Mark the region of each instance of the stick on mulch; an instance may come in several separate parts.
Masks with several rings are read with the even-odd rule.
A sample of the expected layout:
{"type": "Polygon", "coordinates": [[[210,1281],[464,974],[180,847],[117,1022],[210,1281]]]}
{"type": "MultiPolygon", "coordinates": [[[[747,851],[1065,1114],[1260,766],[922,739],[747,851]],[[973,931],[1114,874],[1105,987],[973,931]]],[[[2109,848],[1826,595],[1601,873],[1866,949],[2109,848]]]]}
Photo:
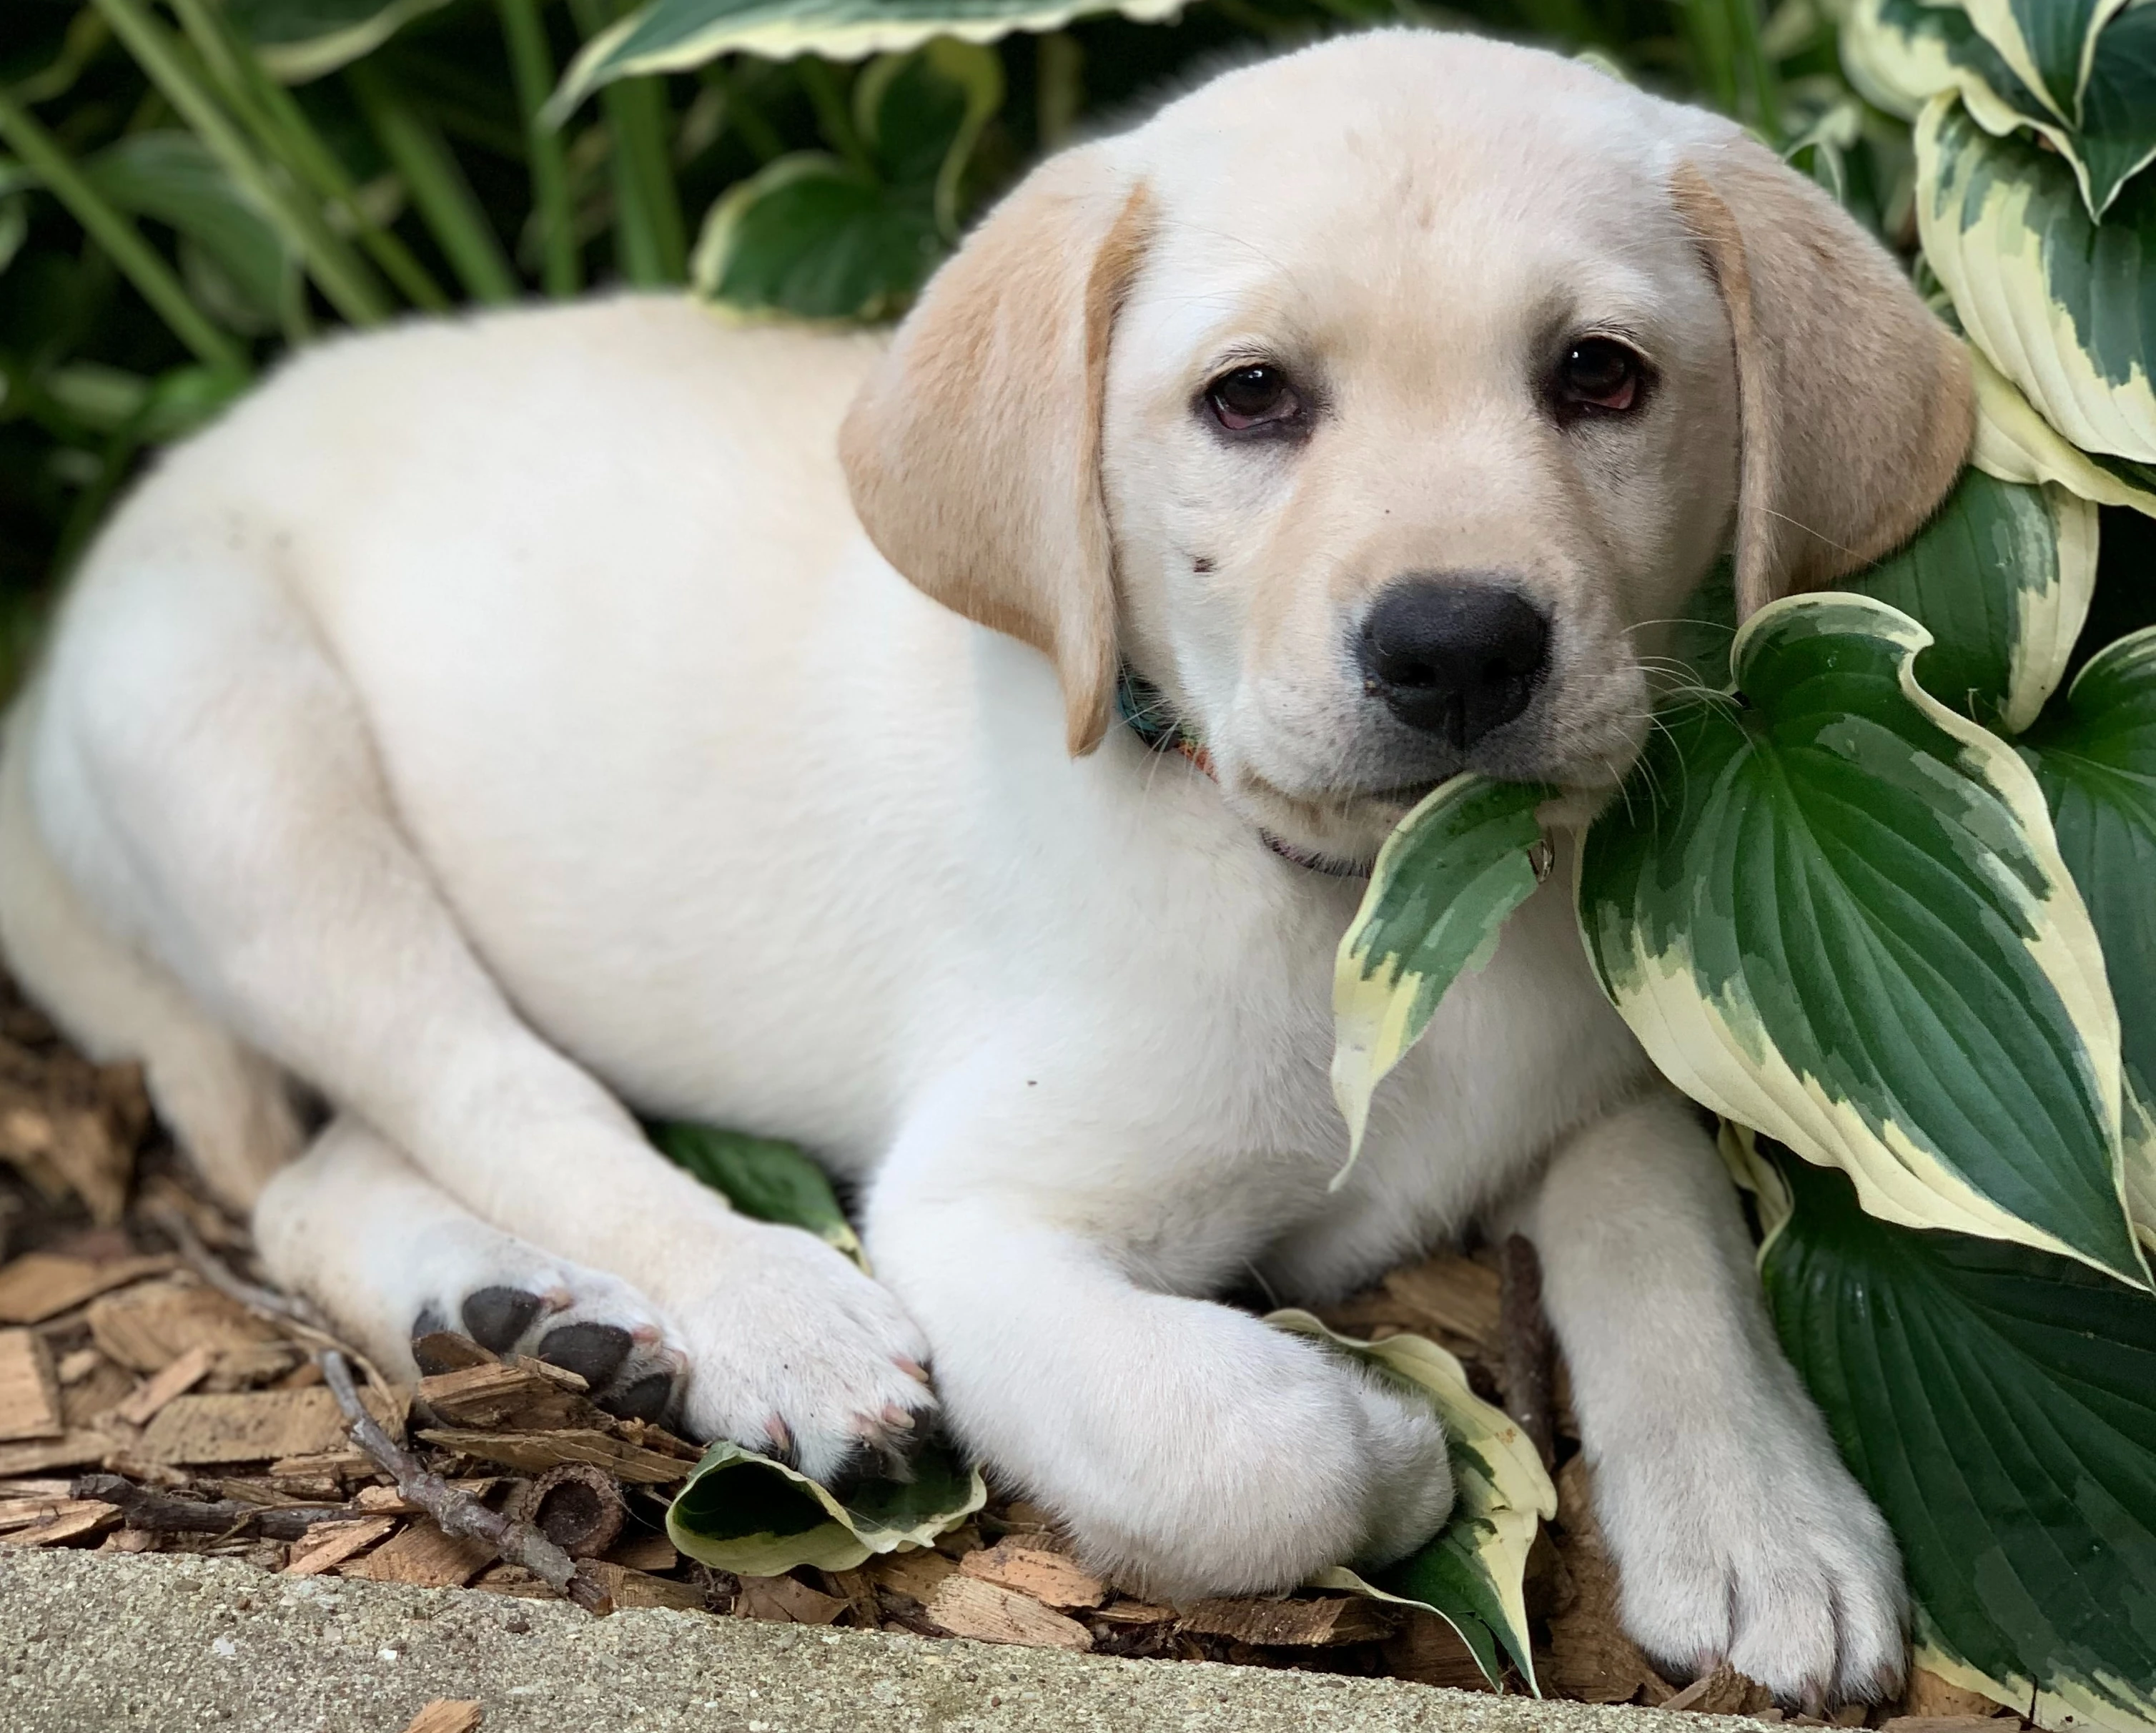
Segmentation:
{"type": "Polygon", "coordinates": [[[233,1500],[205,1501],[179,1497],[140,1486],[116,1474],[100,1473],[79,1477],[69,1489],[71,1498],[97,1500],[117,1507],[128,1528],[156,1532],[191,1532],[223,1535],[249,1531],[264,1538],[288,1541],[301,1539],[316,1524],[350,1521],[366,1514],[346,1505],[304,1506],[264,1506],[233,1500]]]}
{"type": "Polygon", "coordinates": [[[445,1535],[475,1538],[492,1547],[501,1560],[526,1568],[560,1593],[593,1612],[603,1615],[613,1611],[613,1598],[598,1578],[531,1524],[504,1515],[423,1468],[417,1459],[392,1440],[360,1400],[343,1355],[326,1347],[316,1355],[326,1383],[346,1417],[351,1439],[393,1478],[402,1497],[429,1514],[445,1535]]]}
{"type": "Polygon", "coordinates": [[[1538,1257],[1532,1243],[1519,1234],[1509,1235],[1502,1247],[1500,1265],[1503,1385],[1507,1409],[1536,1448],[1546,1470],[1555,1468],[1553,1374],[1554,1342],[1541,1301],[1541,1275],[1538,1257]]]}

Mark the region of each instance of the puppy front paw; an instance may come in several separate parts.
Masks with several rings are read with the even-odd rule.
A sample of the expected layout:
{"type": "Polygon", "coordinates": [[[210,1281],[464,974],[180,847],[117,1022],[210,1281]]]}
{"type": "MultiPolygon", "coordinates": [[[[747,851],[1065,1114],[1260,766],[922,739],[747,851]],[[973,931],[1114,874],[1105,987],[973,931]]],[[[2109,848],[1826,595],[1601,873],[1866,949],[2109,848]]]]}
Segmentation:
{"type": "Polygon", "coordinates": [[[1613,1453],[1595,1466],[1596,1509],[1619,1573],[1623,1620],[1634,1638],[1663,1670],[1681,1678],[1708,1673],[1723,1662],[1768,1688],[1784,1705],[1815,1711],[1835,1702],[1874,1702],[1897,1687],[1906,1667],[1907,1605],[1898,1550],[1876,1507],[1849,1473],[1816,1423],[1792,1422],[1748,1437],[1686,1438],[1663,1450],[1613,1453]]]}
{"type": "Polygon", "coordinates": [[[905,1474],[906,1460],[936,1430],[937,1402],[927,1381],[927,1344],[892,1294],[832,1248],[798,1229],[757,1225],[747,1249],[729,1254],[728,1266],[694,1282],[674,1279],[665,1285],[687,1353],[689,1370],[684,1412],[687,1429],[698,1439],[725,1438],[790,1462],[809,1477],[835,1487],[871,1474],[905,1474]]]}
{"type": "Polygon", "coordinates": [[[1219,1317],[1193,1333],[1170,1385],[1159,1382],[1160,1364],[1127,1392],[1096,1391],[1095,1425],[1035,1442],[1036,1462],[1019,1478],[1069,1527],[1082,1557],[1112,1580],[1143,1595],[1171,1600],[1286,1590],[1332,1564],[1378,1565],[1404,1556],[1434,1533],[1450,1510],[1454,1493],[1443,1427],[1427,1405],[1313,1344],[1211,1306],[1219,1317]]]}

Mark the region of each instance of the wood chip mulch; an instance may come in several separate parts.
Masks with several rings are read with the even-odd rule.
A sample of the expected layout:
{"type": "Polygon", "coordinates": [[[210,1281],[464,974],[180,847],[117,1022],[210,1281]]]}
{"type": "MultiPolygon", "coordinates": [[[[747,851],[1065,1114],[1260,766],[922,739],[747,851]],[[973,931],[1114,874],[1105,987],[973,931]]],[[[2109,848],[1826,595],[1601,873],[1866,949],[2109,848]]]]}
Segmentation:
{"type": "MultiPolygon", "coordinates": [[[[1439,1619],[1323,1592],[1156,1606],[1086,1571],[1045,1511],[1005,1496],[930,1550],[883,1558],[854,1571],[740,1578],[683,1560],[663,1532],[666,1501],[699,1453],[662,1428],[604,1415],[574,1375],[526,1359],[504,1362],[465,1339],[431,1339],[436,1375],[398,1388],[361,1372],[358,1401],[434,1489],[417,1499],[353,1439],[316,1352],[326,1340],[295,1303],[265,1290],[244,1229],[205,1196],[154,1123],[134,1067],[92,1066],[0,980],[0,1545],[203,1553],[295,1576],[327,1574],[512,1597],[555,1597],[547,1568],[585,1604],[969,1638],[1121,1656],[1309,1669],[1487,1690],[1465,1646],[1439,1619]],[[502,1534],[524,1537],[533,1564],[505,1561],[502,1534]]],[[[1594,1530],[1563,1374],[1541,1323],[1531,1253],[1519,1242],[1407,1267],[1322,1315],[1336,1329],[1373,1339],[1410,1329],[1460,1355],[1481,1394],[1508,1406],[1555,1462],[1560,1514],[1536,1545],[1527,1586],[1543,1689],[1553,1697],[1785,1719],[1756,1684],[1727,1670],[1684,1684],[1660,1677],[1616,1622],[1617,1581],[1594,1530]]],[[[1921,1672],[1903,1699],[1833,1721],[1902,1733],[2016,1733],[2020,1719],[1921,1672]]],[[[473,1705],[444,1700],[421,1713],[426,1733],[462,1733],[473,1705]]]]}

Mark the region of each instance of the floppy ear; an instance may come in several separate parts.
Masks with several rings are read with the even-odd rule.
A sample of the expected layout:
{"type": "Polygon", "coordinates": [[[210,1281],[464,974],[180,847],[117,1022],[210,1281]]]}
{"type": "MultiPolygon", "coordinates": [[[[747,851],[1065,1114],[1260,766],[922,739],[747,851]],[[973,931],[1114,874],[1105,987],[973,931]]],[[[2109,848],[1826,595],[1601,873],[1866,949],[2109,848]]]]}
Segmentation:
{"type": "Polygon", "coordinates": [[[1821,587],[1887,553],[1919,527],[1958,475],[1973,437],[1974,410],[1969,364],[1961,344],[1924,306],[1891,256],[1822,192],[1758,144],[1740,137],[1697,151],[1672,177],[1675,204],[1702,248],[1725,301],[1734,342],[1742,440],[1736,567],[1739,617],[1793,590],[1821,587]]]}
{"type": "Polygon", "coordinates": [[[1116,172],[1104,147],[1090,146],[1051,159],[1012,193],[934,278],[848,412],[839,447],[856,512],[879,551],[916,587],[961,614],[1042,649],[1055,662],[1065,697],[1068,745],[1075,756],[1096,746],[1108,726],[1116,674],[1116,606],[1111,538],[1098,473],[1105,368],[1113,318],[1142,257],[1150,224],[1146,191],[1116,172]]]}

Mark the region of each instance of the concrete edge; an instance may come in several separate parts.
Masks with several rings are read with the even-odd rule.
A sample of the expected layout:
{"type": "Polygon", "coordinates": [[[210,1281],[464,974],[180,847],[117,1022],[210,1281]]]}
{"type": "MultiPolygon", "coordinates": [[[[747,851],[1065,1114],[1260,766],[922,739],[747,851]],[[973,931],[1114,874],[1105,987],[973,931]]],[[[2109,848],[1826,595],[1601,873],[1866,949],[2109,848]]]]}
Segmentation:
{"type": "Polygon", "coordinates": [[[477,1699],[484,1706],[483,1733],[1671,1733],[1764,1732],[1750,1720],[1466,1693],[1394,1681],[1200,1664],[1131,1661],[963,1642],[783,1625],[666,1611],[626,1611],[598,1621],[564,1603],[337,1579],[280,1577],[236,1562],[184,1556],[0,1550],[0,1723],[11,1733],[76,1733],[208,1726],[243,1733],[401,1733],[418,1708],[434,1698],[477,1699]]]}

